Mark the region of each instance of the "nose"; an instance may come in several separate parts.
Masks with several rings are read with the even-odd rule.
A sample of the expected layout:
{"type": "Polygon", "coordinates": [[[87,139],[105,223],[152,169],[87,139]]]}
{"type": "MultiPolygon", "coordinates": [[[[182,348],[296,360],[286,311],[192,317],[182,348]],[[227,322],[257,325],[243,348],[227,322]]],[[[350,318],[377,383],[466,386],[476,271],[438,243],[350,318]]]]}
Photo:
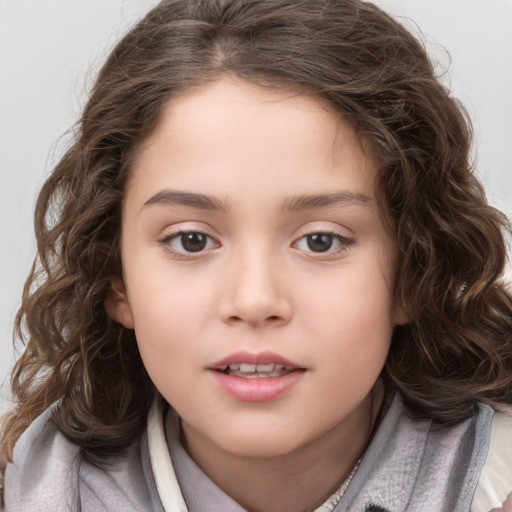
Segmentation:
{"type": "Polygon", "coordinates": [[[292,306],[289,295],[289,285],[285,274],[277,263],[277,259],[270,254],[251,255],[246,257],[241,256],[235,257],[228,276],[224,284],[226,288],[220,303],[220,315],[223,321],[230,324],[246,324],[252,327],[275,326],[284,325],[289,322],[292,316],[292,306]]]}

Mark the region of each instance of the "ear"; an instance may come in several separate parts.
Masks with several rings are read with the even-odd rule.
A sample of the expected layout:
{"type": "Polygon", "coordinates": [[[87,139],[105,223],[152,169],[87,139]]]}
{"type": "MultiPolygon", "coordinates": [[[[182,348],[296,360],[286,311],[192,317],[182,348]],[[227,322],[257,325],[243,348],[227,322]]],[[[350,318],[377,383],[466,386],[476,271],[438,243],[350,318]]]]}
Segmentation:
{"type": "Polygon", "coordinates": [[[128,300],[124,284],[122,279],[117,279],[112,282],[112,288],[105,302],[105,308],[109,317],[126,328],[130,329],[134,329],[134,321],[131,309],[128,300]]]}

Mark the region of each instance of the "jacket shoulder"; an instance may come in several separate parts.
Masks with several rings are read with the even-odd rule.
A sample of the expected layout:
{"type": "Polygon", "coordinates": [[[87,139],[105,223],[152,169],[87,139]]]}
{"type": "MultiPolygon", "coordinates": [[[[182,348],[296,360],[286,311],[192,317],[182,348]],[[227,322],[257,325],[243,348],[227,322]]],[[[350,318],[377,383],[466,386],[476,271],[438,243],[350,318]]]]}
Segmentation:
{"type": "Polygon", "coordinates": [[[14,449],[13,462],[7,465],[5,476],[5,501],[6,511],[10,511],[69,510],[73,510],[76,499],[74,491],[78,476],[78,461],[80,448],[66,439],[58,430],[51,418],[54,405],[41,414],[26,430],[19,439],[14,449]]]}
{"type": "Polygon", "coordinates": [[[32,423],[19,439],[14,449],[13,460],[6,468],[5,481],[5,512],[46,512],[52,510],[64,511],[105,512],[114,510],[118,512],[162,512],[163,508],[155,488],[152,472],[147,453],[147,441],[144,435],[138,438],[123,452],[99,465],[94,465],[84,458],[81,447],[68,440],[59,430],[52,420],[52,412],[59,404],[54,404],[32,423]]]}

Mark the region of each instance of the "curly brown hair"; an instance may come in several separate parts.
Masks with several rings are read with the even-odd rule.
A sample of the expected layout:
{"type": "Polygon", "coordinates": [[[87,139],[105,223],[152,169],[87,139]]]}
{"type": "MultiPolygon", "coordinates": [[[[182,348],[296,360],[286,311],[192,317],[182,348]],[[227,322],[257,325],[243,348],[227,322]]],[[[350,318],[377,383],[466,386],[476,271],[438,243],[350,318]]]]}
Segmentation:
{"type": "Polygon", "coordinates": [[[66,437],[83,448],[85,454],[98,460],[120,452],[142,431],[154,388],[141,362],[134,333],[109,319],[104,307],[115,279],[121,277],[120,248],[121,202],[135,153],[157,127],[164,104],[171,98],[228,73],[261,86],[309,91],[351,121],[362,139],[369,139],[380,161],[379,186],[383,211],[392,224],[401,256],[396,292],[410,322],[395,329],[383,377],[389,390],[399,389],[411,413],[451,425],[471,415],[478,400],[497,405],[512,402],[512,346],[511,297],[500,279],[507,256],[503,232],[509,228],[506,217],[487,204],[483,190],[472,172],[470,160],[471,126],[462,106],[439,81],[424,48],[408,31],[373,4],[355,0],[163,0],[119,42],[102,68],[78,126],[76,139],[43,186],[37,202],[35,220],[38,255],[24,290],[15,328],[26,346],[13,371],[11,382],[17,408],[7,416],[2,433],[2,465],[12,456],[13,445],[26,427],[50,404],[60,399],[60,406],[54,409],[53,420],[66,437]]]}

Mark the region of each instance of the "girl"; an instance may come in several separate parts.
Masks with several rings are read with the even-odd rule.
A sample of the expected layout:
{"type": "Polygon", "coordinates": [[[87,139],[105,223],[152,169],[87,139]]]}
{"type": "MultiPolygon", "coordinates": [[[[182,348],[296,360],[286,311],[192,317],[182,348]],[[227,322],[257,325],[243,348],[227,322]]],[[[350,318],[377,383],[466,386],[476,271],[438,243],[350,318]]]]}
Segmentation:
{"type": "Polygon", "coordinates": [[[202,511],[486,511],[502,504],[512,487],[510,417],[501,409],[512,402],[511,297],[500,280],[506,257],[502,230],[509,227],[504,216],[489,206],[469,166],[470,128],[463,110],[436,79],[425,51],[407,31],[372,4],[355,0],[164,0],[121,40],[102,69],[82,117],[77,138],[44,185],[36,207],[38,258],[26,285],[16,328],[27,345],[11,376],[17,407],[5,420],[2,435],[5,506],[8,511],[78,510],[202,511]]]}

